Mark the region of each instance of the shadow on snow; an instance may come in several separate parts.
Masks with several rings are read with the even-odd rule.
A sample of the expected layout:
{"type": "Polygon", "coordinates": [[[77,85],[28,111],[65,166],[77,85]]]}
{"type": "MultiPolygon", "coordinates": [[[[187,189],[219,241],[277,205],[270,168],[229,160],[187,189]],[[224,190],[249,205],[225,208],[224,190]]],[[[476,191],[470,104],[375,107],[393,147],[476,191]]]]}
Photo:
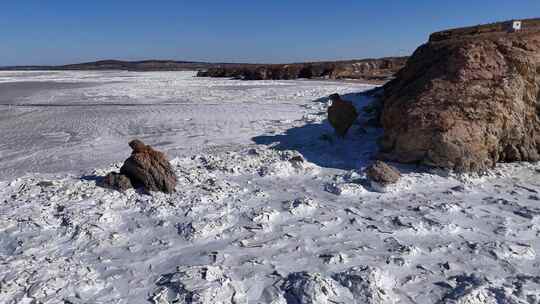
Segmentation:
{"type": "MultiPolygon", "coordinates": [[[[339,138],[334,135],[334,130],[329,124],[327,120],[315,123],[310,123],[300,126],[291,128],[287,130],[282,134],[268,135],[263,135],[252,138],[255,143],[260,144],[267,145],[274,149],[281,150],[295,150],[301,153],[307,161],[311,162],[321,167],[348,170],[363,168],[369,164],[372,160],[377,151],[376,139],[383,133],[380,129],[362,127],[369,118],[363,110],[364,107],[371,103],[372,98],[362,93],[346,94],[341,97],[346,100],[352,101],[360,115],[356,122],[351,128],[344,139],[339,138]]],[[[321,98],[312,102],[326,102],[328,98],[321,98]]]]}

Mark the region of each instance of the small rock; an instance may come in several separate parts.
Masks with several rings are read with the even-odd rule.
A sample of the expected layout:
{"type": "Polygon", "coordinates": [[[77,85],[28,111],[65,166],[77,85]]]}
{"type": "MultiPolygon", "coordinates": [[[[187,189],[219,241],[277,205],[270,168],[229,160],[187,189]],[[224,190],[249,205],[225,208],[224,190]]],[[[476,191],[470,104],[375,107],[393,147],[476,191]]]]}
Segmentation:
{"type": "Polygon", "coordinates": [[[98,182],[98,185],[105,188],[114,189],[122,192],[127,190],[128,189],[133,188],[132,184],[129,178],[125,175],[114,172],[110,172],[112,173],[107,174],[102,180],[98,182]]]}
{"type": "Polygon", "coordinates": [[[304,158],[302,156],[298,155],[293,157],[288,161],[293,162],[304,162],[304,158]]]}
{"type": "Polygon", "coordinates": [[[295,169],[301,169],[303,165],[304,161],[304,158],[301,156],[300,155],[292,157],[289,161],[295,169]]]}
{"type": "Polygon", "coordinates": [[[465,191],[465,187],[462,185],[457,185],[459,186],[452,187],[451,190],[457,192],[463,192],[465,191]]]}
{"type": "Polygon", "coordinates": [[[396,183],[400,179],[401,175],[398,170],[394,167],[387,164],[381,161],[377,161],[367,168],[366,171],[367,176],[370,180],[379,184],[385,186],[396,183]]]}
{"type": "Polygon", "coordinates": [[[39,181],[37,185],[43,188],[50,187],[54,186],[54,183],[50,181],[39,181]]]}
{"type": "Polygon", "coordinates": [[[283,204],[285,209],[294,215],[305,215],[310,213],[317,209],[318,205],[312,198],[308,197],[303,197],[290,201],[285,201],[283,204]]]}

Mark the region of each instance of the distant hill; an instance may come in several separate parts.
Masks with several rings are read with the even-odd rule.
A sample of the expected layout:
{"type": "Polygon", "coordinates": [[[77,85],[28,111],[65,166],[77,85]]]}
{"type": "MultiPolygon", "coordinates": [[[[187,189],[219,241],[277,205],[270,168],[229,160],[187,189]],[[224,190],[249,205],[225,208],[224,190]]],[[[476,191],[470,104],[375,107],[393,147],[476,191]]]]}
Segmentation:
{"type": "Polygon", "coordinates": [[[211,63],[183,61],[161,60],[128,61],[114,60],[102,60],[100,61],[91,62],[54,66],[22,66],[0,67],[0,70],[117,70],[140,71],[168,71],[191,70],[196,70],[208,68],[215,66],[216,64],[211,63]]]}

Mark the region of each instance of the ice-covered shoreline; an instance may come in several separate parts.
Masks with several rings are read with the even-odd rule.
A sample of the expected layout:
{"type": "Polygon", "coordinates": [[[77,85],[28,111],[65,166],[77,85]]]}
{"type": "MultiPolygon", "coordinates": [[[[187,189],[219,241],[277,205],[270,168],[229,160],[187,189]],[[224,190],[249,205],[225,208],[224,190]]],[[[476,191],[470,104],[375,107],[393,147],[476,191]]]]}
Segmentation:
{"type": "Polygon", "coordinates": [[[540,168],[539,164],[503,164],[488,176],[443,175],[432,172],[406,172],[394,191],[379,194],[369,187],[361,170],[343,170],[320,167],[307,161],[299,163],[292,161],[297,151],[280,151],[260,146],[231,151],[200,154],[172,161],[179,180],[176,193],[144,195],[133,190],[122,193],[97,187],[93,178],[118,169],[119,165],[95,171],[82,178],[75,176],[53,179],[33,175],[0,184],[0,196],[3,202],[0,241],[2,245],[0,272],[2,279],[0,301],[8,303],[30,303],[32,299],[51,304],[65,299],[72,303],[173,303],[174,299],[197,303],[328,303],[333,300],[348,303],[453,303],[489,303],[498,299],[518,303],[538,298],[539,277],[537,260],[540,210],[538,206],[540,186],[534,178],[540,168]]]}
{"type": "MultiPolygon", "coordinates": [[[[75,96],[87,96],[89,100],[74,103],[107,102],[152,103],[148,108],[161,108],[160,103],[188,102],[191,112],[169,110],[134,115],[120,106],[107,106],[98,114],[19,108],[7,113],[0,107],[0,123],[20,121],[12,132],[1,132],[4,142],[20,144],[28,160],[30,173],[18,173],[0,180],[0,303],[7,303],[424,303],[538,303],[540,299],[540,265],[537,254],[540,250],[540,163],[501,164],[484,175],[457,175],[408,166],[398,166],[403,175],[399,183],[384,194],[371,188],[362,169],[371,162],[379,130],[355,125],[346,140],[336,140],[324,119],[327,92],[353,93],[363,90],[356,84],[313,82],[251,83],[247,86],[219,79],[220,84],[169,78],[175,73],[154,73],[140,79],[65,91],[49,91],[34,97],[33,102],[68,102],[75,96]],[[147,195],[131,189],[124,193],[97,187],[96,179],[118,168],[129,152],[126,139],[137,135],[169,154],[178,179],[176,193],[147,195]],[[41,117],[39,129],[76,129],[82,140],[71,143],[59,135],[45,137],[57,147],[47,146],[42,134],[35,140],[49,152],[58,152],[59,158],[36,154],[32,147],[24,147],[26,132],[33,133],[32,122],[41,117]],[[112,126],[101,119],[86,130],[63,122],[80,117],[82,125],[112,110],[119,111],[104,118],[115,118],[120,126],[106,139],[100,134],[112,126]],[[68,163],[71,156],[81,173],[52,167],[51,173],[39,166],[43,160],[68,163]],[[222,111],[202,119],[208,107],[222,111]],[[85,164],[76,153],[88,153],[91,161],[85,164]],[[121,87],[131,88],[132,96],[125,99],[121,87]],[[184,96],[208,96],[199,103],[184,96]],[[47,120],[61,113],[69,119],[47,120]],[[139,122],[135,124],[122,122],[122,117],[139,122]],[[120,134],[133,128],[138,134],[120,134]],[[216,91],[205,94],[212,85],[216,91]]],[[[0,146],[3,171],[28,161],[10,157],[6,144],[0,146]]],[[[352,93],[348,96],[360,107],[367,101],[352,93]]]]}

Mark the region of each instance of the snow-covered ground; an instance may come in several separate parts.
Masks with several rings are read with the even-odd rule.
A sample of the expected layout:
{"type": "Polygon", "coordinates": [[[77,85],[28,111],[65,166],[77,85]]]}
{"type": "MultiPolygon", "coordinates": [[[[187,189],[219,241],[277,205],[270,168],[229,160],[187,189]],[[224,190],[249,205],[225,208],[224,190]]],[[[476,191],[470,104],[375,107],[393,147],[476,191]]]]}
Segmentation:
{"type": "Polygon", "coordinates": [[[408,166],[398,166],[404,175],[399,183],[382,194],[371,188],[362,171],[375,153],[375,142],[381,130],[362,128],[363,116],[345,141],[334,137],[324,118],[328,95],[337,91],[355,102],[359,109],[370,101],[353,93],[371,88],[357,83],[314,81],[242,81],[193,78],[193,73],[67,72],[0,72],[0,84],[0,303],[272,303],[276,304],[337,303],[540,303],[540,262],[536,255],[540,250],[540,164],[504,164],[481,176],[451,174],[408,166]],[[144,195],[133,190],[122,193],[97,187],[96,178],[118,168],[130,152],[126,141],[136,137],[169,154],[178,177],[177,193],[144,195]]]}

